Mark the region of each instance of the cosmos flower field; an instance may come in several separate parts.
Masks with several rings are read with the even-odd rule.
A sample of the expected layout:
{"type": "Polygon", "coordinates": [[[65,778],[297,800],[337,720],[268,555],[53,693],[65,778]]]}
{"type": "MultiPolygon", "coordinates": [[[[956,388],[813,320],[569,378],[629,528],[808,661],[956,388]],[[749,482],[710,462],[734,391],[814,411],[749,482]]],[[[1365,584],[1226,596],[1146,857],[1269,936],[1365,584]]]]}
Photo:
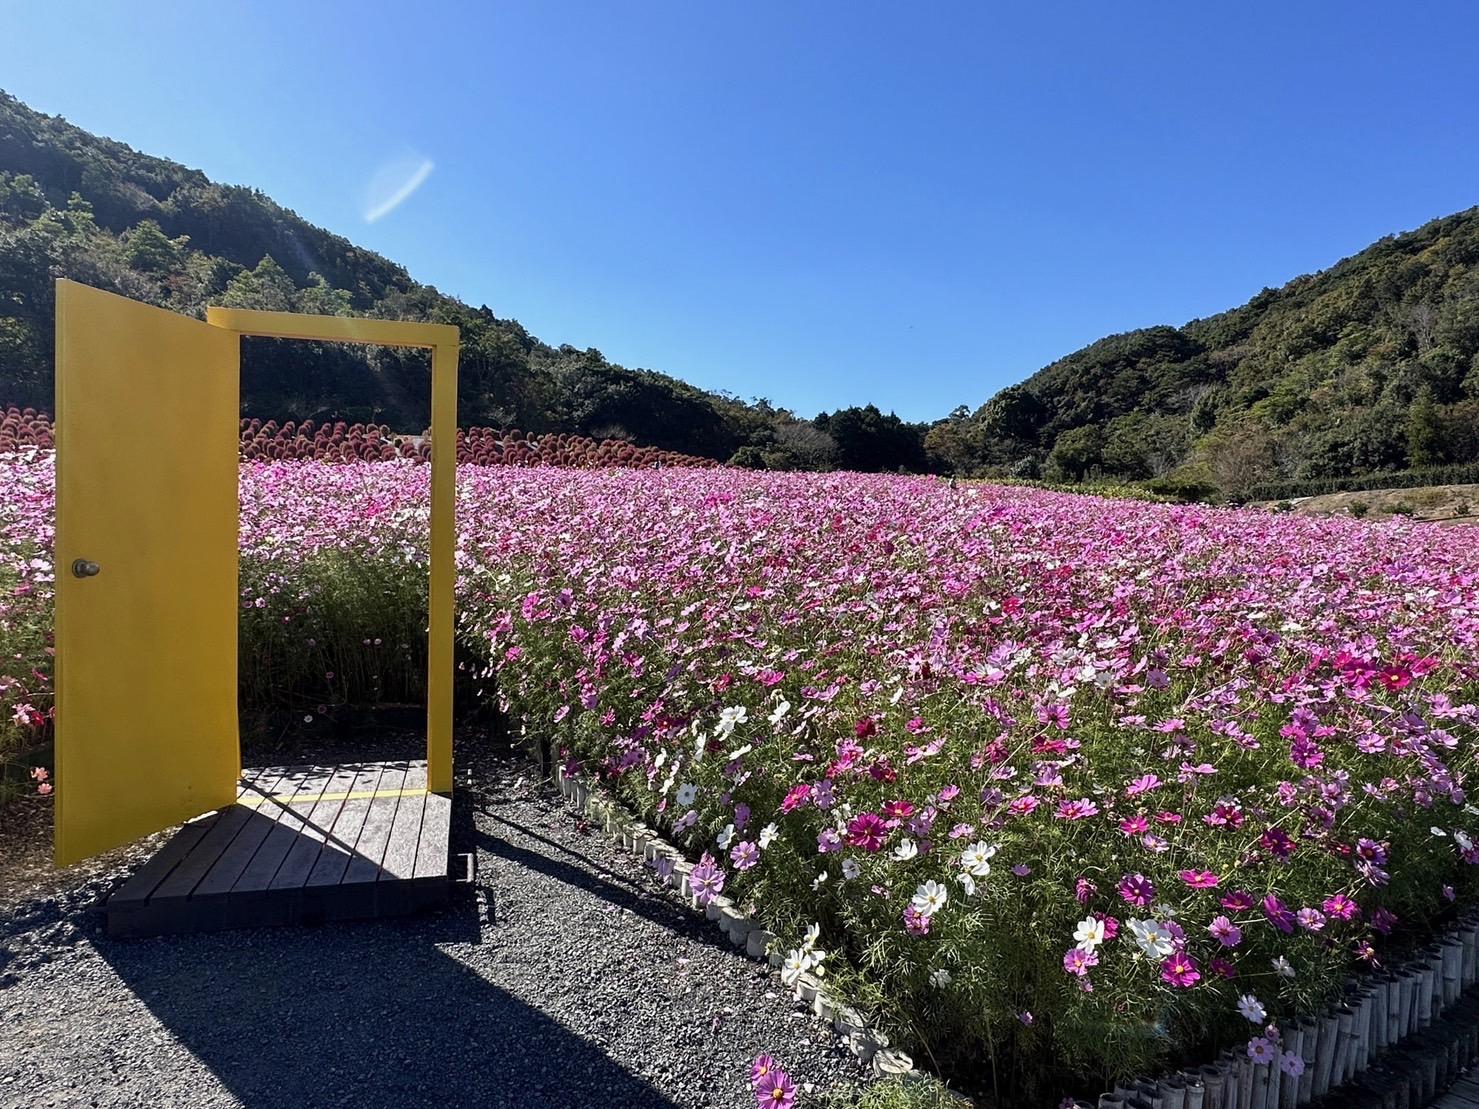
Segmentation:
{"type": "MultiPolygon", "coordinates": [[[[694,888],[751,905],[792,952],[783,974],[823,973],[921,1060],[1029,1104],[1243,1045],[1265,1065],[1301,1066],[1279,1045],[1278,1022],[1311,1007],[1364,967],[1395,960],[1473,896],[1479,820],[1467,800],[1479,732],[1479,531],[1394,521],[1377,523],[1097,499],[1035,490],[886,476],[757,474],[734,470],[590,471],[468,466],[460,469],[459,620],[466,688],[497,702],[512,728],[551,739],[569,770],[600,779],[699,861],[694,888]]],[[[414,679],[426,516],[426,468],[400,463],[290,463],[244,465],[242,559],[244,676],[257,699],[346,700],[414,679]]],[[[0,572],[7,575],[5,717],[46,712],[46,658],[17,629],[43,622],[49,595],[49,463],[0,463],[0,572]]]]}

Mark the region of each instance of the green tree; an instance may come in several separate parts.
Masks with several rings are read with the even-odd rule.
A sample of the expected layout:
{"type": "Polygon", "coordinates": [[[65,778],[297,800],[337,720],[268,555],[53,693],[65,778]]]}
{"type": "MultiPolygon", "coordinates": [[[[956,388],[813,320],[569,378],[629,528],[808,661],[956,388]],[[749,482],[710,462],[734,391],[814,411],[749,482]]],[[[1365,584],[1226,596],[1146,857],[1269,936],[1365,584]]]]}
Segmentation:
{"type": "Polygon", "coordinates": [[[172,241],[164,234],[158,223],[151,219],[145,219],[122,236],[125,259],[130,267],[155,275],[168,275],[179,267],[182,252],[188,240],[186,236],[172,241]]]}
{"type": "Polygon", "coordinates": [[[1431,390],[1424,386],[1409,409],[1406,425],[1407,465],[1418,468],[1439,465],[1448,460],[1444,438],[1444,430],[1431,390]]]}
{"type": "Polygon", "coordinates": [[[253,270],[243,271],[231,280],[221,301],[227,307],[275,311],[294,311],[297,305],[298,291],[292,279],[270,255],[265,255],[253,270]]]}

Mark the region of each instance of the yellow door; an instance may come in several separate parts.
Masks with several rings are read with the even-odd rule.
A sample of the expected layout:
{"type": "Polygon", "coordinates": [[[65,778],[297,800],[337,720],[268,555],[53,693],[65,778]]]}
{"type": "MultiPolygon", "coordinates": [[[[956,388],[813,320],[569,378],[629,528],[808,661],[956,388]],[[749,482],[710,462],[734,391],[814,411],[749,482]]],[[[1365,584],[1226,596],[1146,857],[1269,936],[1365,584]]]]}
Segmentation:
{"type": "Polygon", "coordinates": [[[63,280],[57,284],[56,346],[57,498],[56,553],[56,863],[65,865],[233,802],[240,765],[237,725],[237,573],[239,337],[231,331],[63,280]]]}

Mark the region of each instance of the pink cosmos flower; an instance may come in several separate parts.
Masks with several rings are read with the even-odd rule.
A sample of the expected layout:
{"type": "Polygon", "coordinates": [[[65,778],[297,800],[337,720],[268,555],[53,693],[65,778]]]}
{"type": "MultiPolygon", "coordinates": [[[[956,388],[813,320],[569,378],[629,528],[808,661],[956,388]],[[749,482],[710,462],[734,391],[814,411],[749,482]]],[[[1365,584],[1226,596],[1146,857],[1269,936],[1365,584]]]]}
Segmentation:
{"type": "Polygon", "coordinates": [[[1279,1062],[1281,1071],[1288,1076],[1296,1078],[1303,1074],[1306,1068],[1306,1061],[1302,1056],[1290,1051],[1285,1051],[1280,1055],[1279,1062]]]}
{"type": "Polygon", "coordinates": [[[1066,972],[1075,976],[1084,976],[1090,968],[1098,965],[1099,961],[1097,954],[1092,951],[1087,951],[1075,947],[1068,949],[1063,958],[1063,965],[1066,972]]]}
{"type": "Polygon", "coordinates": [[[1127,836],[1137,836],[1147,832],[1150,823],[1146,817],[1138,815],[1121,821],[1119,827],[1121,832],[1127,836]]]}
{"type": "Polygon", "coordinates": [[[1064,801],[1059,803],[1055,815],[1056,819],[1072,821],[1084,819],[1094,816],[1099,812],[1098,806],[1092,801],[1088,799],[1082,799],[1071,801],[1064,801]]]}
{"type": "Polygon", "coordinates": [[[1359,918],[1361,914],[1359,906],[1343,893],[1338,893],[1324,901],[1322,907],[1328,916],[1344,921],[1353,921],[1359,918]]]}
{"type": "Polygon", "coordinates": [[[1251,894],[1243,890],[1235,890],[1229,892],[1221,898],[1220,903],[1222,907],[1230,912],[1243,912],[1252,908],[1256,902],[1251,894]]]}
{"type": "Polygon", "coordinates": [[[689,882],[695,899],[702,905],[707,905],[717,897],[724,887],[725,875],[722,869],[718,868],[713,858],[706,852],[702,856],[699,864],[690,871],[689,882]]]}
{"type": "Polygon", "coordinates": [[[789,813],[805,804],[811,794],[812,788],[809,784],[803,783],[795,786],[790,789],[781,803],[781,813],[789,813]]]}
{"type": "Polygon", "coordinates": [[[1212,920],[1208,926],[1208,931],[1221,945],[1229,948],[1238,946],[1242,940],[1242,931],[1226,915],[1219,915],[1212,920]]]}
{"type": "Polygon", "coordinates": [[[1326,923],[1326,918],[1320,911],[1310,907],[1303,907],[1294,914],[1299,927],[1307,931],[1320,931],[1326,923]]]}
{"type": "Polygon", "coordinates": [[[760,1054],[752,1064],[750,1080],[752,1088],[756,1087],[760,1081],[771,1073],[776,1067],[775,1060],[767,1054],[760,1054]]]}
{"type": "Polygon", "coordinates": [[[1209,889],[1216,888],[1219,882],[1217,875],[1213,871],[1180,870],[1177,875],[1185,884],[1194,889],[1209,889]]]}
{"type": "Polygon", "coordinates": [[[1199,968],[1195,961],[1187,954],[1178,951],[1162,962],[1160,978],[1178,988],[1188,988],[1195,985],[1201,978],[1199,968]]]}
{"type": "Polygon", "coordinates": [[[731,859],[737,870],[744,871],[753,868],[759,861],[760,853],[759,849],[755,843],[748,841],[742,841],[731,850],[731,859]]]}
{"type": "Polygon", "coordinates": [[[912,937],[919,938],[928,934],[930,930],[930,920],[929,916],[921,914],[910,905],[905,908],[903,914],[903,920],[907,934],[912,937]]]}
{"type": "Polygon", "coordinates": [[[1126,796],[1133,797],[1153,790],[1161,786],[1161,781],[1156,774],[1145,774],[1129,782],[1125,790],[1126,796]]]}
{"type": "Polygon", "coordinates": [[[1087,905],[1097,891],[1097,885],[1087,878],[1081,877],[1076,880],[1075,887],[1075,899],[1082,905],[1087,905]]]}
{"type": "Polygon", "coordinates": [[[796,1087],[786,1072],[778,1068],[773,1068],[755,1083],[754,1091],[759,1109],[793,1109],[796,1097],[796,1087]]]}

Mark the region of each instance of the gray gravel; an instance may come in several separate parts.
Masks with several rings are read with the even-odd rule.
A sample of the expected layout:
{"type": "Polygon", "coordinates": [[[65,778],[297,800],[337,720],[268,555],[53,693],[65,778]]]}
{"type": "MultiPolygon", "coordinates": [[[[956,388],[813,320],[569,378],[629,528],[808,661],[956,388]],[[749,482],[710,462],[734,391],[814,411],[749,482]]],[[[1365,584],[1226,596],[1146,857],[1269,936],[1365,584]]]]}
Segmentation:
{"type": "Polygon", "coordinates": [[[763,1050],[777,1056],[797,1080],[820,1089],[857,1076],[856,1066],[826,1027],[790,1001],[768,968],[734,953],[714,926],[657,888],[641,865],[597,833],[583,833],[573,813],[516,761],[496,761],[479,768],[477,787],[459,792],[454,834],[479,853],[476,895],[442,913],[410,919],[117,942],[103,935],[97,901],[121,875],[91,875],[84,884],[0,919],[0,1106],[252,1107],[387,1106],[749,1107],[748,1062],[763,1050]]]}

